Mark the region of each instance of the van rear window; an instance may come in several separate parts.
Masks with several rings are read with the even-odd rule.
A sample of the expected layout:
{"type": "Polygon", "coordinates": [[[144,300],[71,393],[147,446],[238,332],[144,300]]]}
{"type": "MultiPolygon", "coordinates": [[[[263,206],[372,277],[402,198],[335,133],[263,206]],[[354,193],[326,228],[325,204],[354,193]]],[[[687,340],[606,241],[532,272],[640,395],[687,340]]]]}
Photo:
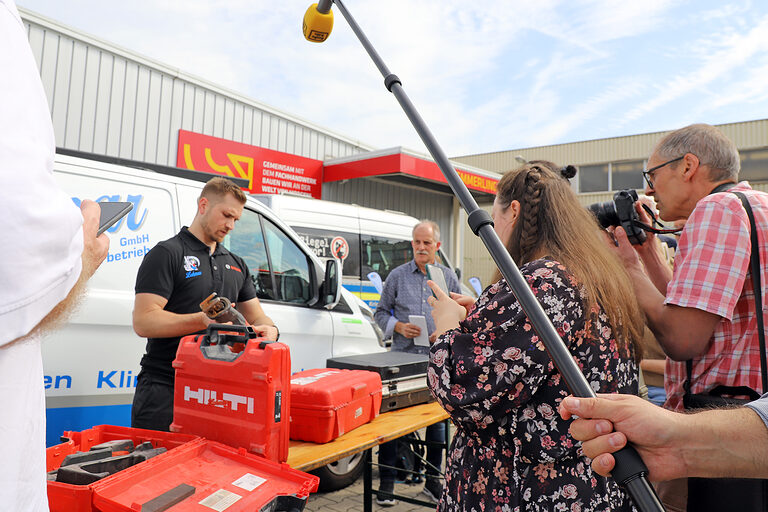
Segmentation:
{"type": "Polygon", "coordinates": [[[342,277],[360,280],[360,236],[354,233],[332,230],[325,230],[296,226],[292,226],[294,230],[299,236],[321,260],[325,261],[332,258],[336,258],[342,260],[342,277]]]}
{"type": "Polygon", "coordinates": [[[408,262],[412,259],[412,248],[410,240],[404,240],[365,235],[362,235],[362,244],[363,260],[362,264],[364,276],[373,271],[377,272],[384,281],[391,271],[398,266],[408,262]]]}

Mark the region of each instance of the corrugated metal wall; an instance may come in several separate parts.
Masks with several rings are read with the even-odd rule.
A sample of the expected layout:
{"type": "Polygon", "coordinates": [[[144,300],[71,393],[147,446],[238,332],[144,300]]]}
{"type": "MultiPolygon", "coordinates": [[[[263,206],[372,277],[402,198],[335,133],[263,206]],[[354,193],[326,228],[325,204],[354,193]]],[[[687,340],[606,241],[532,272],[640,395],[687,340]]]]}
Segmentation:
{"type": "MultiPolygon", "coordinates": [[[[355,140],[331,133],[320,127],[178,70],[66,27],[54,21],[20,8],[49,102],[58,147],[165,165],[176,165],[178,130],[182,129],[320,160],[339,158],[375,149],[355,140]]],[[[374,180],[352,180],[344,184],[332,183],[323,186],[323,198],[344,203],[355,203],[374,208],[401,211],[418,218],[429,218],[439,223],[447,247],[451,247],[452,229],[452,198],[446,195],[374,180]]]]}
{"type": "MultiPolygon", "coordinates": [[[[464,281],[473,276],[478,277],[481,281],[484,288],[489,285],[497,267],[491,258],[484,244],[480,238],[474,234],[467,224],[465,223],[464,227],[463,276],[464,281]]],[[[478,205],[490,214],[492,206],[491,204],[478,205]]]]}
{"type": "Polygon", "coordinates": [[[164,165],[176,165],[178,130],[183,129],[316,159],[346,156],[373,149],[250,99],[136,54],[70,29],[26,10],[19,9],[28,30],[29,41],[38,64],[52,114],[57,146],[164,165]]]}
{"type": "Polygon", "coordinates": [[[452,228],[453,196],[404,185],[388,183],[381,180],[361,178],[344,182],[336,182],[323,184],[323,199],[345,203],[352,203],[372,208],[395,210],[420,219],[429,219],[437,222],[440,227],[443,246],[449,258],[454,258],[453,264],[461,266],[460,262],[455,261],[455,249],[453,245],[452,228]]]}

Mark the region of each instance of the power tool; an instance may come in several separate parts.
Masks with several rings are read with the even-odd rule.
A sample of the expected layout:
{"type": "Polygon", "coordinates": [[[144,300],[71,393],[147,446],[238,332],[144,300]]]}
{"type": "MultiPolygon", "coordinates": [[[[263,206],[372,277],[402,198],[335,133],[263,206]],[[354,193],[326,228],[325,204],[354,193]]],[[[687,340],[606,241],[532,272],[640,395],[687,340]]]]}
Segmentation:
{"type": "Polygon", "coordinates": [[[215,291],[200,303],[200,307],[205,314],[210,318],[214,320],[218,323],[224,323],[231,322],[235,325],[249,325],[241,313],[236,310],[232,305],[231,301],[225,297],[219,297],[215,291]]]}

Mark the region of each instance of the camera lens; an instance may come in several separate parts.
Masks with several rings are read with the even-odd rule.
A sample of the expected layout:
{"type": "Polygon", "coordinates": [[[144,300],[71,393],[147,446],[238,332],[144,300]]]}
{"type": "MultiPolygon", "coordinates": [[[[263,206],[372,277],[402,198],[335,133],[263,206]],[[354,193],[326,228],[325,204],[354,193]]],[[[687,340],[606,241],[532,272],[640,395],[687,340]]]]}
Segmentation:
{"type": "Polygon", "coordinates": [[[589,210],[594,214],[602,228],[606,228],[610,226],[617,226],[621,223],[617,213],[614,201],[608,201],[600,203],[596,203],[589,206],[589,210]]]}

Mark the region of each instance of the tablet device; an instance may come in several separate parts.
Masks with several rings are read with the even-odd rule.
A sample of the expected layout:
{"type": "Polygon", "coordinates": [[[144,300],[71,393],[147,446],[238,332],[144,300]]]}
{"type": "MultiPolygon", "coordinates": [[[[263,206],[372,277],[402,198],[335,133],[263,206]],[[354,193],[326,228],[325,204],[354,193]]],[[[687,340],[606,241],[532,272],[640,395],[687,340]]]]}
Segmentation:
{"type": "Polygon", "coordinates": [[[435,265],[431,264],[426,265],[427,274],[428,278],[437,284],[440,289],[447,295],[450,297],[450,291],[447,285],[444,274],[441,268],[435,265]]]}
{"type": "Polygon", "coordinates": [[[421,315],[409,315],[409,322],[416,325],[420,328],[421,332],[417,337],[413,338],[415,345],[420,346],[424,346],[428,347],[431,345],[429,343],[428,328],[425,316],[421,315]]]}
{"type": "Polygon", "coordinates": [[[133,207],[133,203],[129,202],[117,202],[105,201],[98,203],[101,209],[99,227],[97,232],[97,236],[102,234],[106,230],[112,226],[131,211],[133,207]]]}

